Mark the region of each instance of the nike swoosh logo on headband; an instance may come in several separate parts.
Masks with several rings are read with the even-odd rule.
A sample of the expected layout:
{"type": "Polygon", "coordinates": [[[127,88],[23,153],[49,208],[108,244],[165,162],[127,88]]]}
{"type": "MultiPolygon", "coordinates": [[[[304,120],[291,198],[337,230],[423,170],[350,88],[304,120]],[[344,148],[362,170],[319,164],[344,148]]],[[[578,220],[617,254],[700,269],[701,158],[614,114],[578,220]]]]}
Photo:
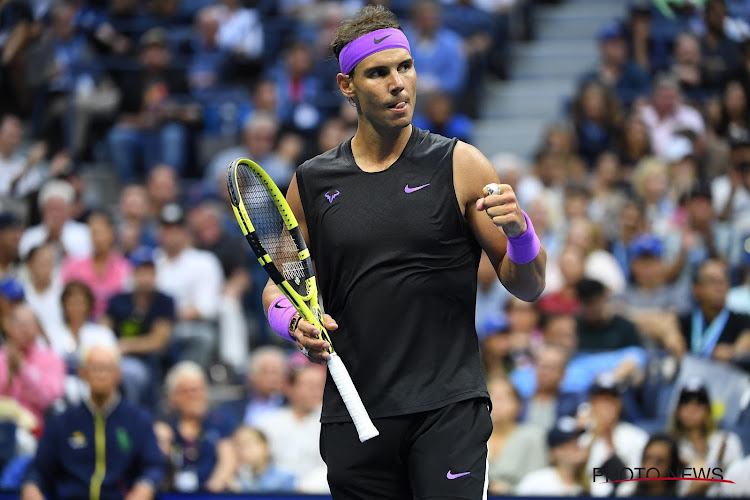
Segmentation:
{"type": "Polygon", "coordinates": [[[381,39],[375,38],[373,39],[374,43],[375,44],[379,44],[386,39],[391,36],[390,34],[380,38],[381,39]]]}

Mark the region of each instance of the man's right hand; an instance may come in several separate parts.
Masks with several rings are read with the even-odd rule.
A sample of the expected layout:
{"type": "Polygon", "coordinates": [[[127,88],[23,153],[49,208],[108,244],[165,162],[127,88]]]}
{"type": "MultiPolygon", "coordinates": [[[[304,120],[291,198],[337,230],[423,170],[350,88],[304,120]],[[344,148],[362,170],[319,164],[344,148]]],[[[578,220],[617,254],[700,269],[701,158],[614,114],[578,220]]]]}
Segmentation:
{"type": "Polygon", "coordinates": [[[27,483],[22,486],[20,500],[44,500],[44,496],[36,484],[32,483],[27,483]]]}
{"type": "MultiPolygon", "coordinates": [[[[321,334],[320,330],[302,318],[298,323],[293,335],[296,340],[299,347],[307,349],[307,357],[313,362],[318,364],[325,365],[330,358],[330,354],[328,351],[330,345],[327,341],[317,338],[321,334]]],[[[337,324],[329,314],[323,314],[323,325],[328,331],[332,331],[338,328],[337,324]]]]}

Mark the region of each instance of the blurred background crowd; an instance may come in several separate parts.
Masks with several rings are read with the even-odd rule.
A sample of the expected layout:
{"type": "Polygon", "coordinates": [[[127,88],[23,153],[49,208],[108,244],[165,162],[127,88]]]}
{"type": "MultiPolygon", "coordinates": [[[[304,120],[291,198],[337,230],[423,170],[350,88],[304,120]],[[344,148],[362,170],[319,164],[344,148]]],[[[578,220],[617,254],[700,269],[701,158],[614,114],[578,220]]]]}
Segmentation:
{"type": "MultiPolygon", "coordinates": [[[[148,499],[150,490],[232,492],[269,491],[326,492],[325,467],[318,452],[319,417],[325,373],[268,329],[259,297],[267,278],[241,236],[229,208],[224,176],[226,166],[237,157],[252,157],[283,187],[298,164],[354,135],[357,113],[337,92],[329,46],[336,25],[366,1],[168,0],[0,0],[0,489],[23,489],[26,500],[54,487],[78,499],[96,488],[148,499]]],[[[559,112],[562,118],[541,131],[536,150],[527,157],[503,153],[490,156],[502,181],[512,185],[548,251],[547,289],[538,302],[526,303],[507,295],[485,255],[479,269],[476,324],[493,406],[494,431],[489,441],[490,493],[509,495],[625,495],[750,494],[745,486],[667,482],[604,484],[627,467],[654,467],[679,473],[686,467],[750,471],[750,348],[750,0],[637,0],[613,2],[617,15],[591,41],[600,55],[559,112]],[[592,478],[594,467],[607,471],[605,477],[592,478]]],[[[505,80],[513,64],[512,49],[537,37],[537,9],[577,0],[379,0],[398,15],[410,41],[420,80],[416,126],[472,143],[486,83],[505,80]]]]}

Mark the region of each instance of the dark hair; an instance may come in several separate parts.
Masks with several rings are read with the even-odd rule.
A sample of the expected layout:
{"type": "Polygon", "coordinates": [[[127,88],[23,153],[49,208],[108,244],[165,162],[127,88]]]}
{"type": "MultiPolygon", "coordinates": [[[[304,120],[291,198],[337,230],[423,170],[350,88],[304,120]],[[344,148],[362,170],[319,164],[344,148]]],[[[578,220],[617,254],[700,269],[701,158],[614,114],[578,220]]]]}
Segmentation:
{"type": "Polygon", "coordinates": [[[579,298],[583,303],[593,299],[598,298],[604,295],[606,290],[603,284],[597,280],[586,278],[582,278],[576,285],[576,291],[579,298]]]}
{"type": "Polygon", "coordinates": [[[114,219],[110,213],[102,209],[94,209],[87,215],[86,220],[89,224],[93,218],[100,218],[104,219],[109,226],[114,230],[115,228],[115,223],[114,219]]]}
{"type": "MultiPolygon", "coordinates": [[[[341,22],[335,31],[334,38],[331,44],[331,48],[335,57],[338,61],[341,52],[346,45],[357,38],[373,31],[387,28],[402,29],[394,13],[380,5],[373,6],[369,5],[357,12],[353,18],[347,19],[341,22]]],[[[348,75],[353,76],[354,69],[348,75]]]]}
{"type": "Polygon", "coordinates": [[[65,286],[61,295],[61,303],[63,306],[63,314],[65,322],[68,322],[67,314],[64,305],[67,299],[73,294],[78,292],[83,293],[87,302],[89,313],[90,314],[93,309],[94,303],[94,296],[92,291],[88,285],[80,281],[71,281],[65,286]]]}
{"type": "Polygon", "coordinates": [[[41,249],[45,247],[52,247],[52,244],[48,242],[44,242],[40,244],[33,247],[29,250],[24,258],[24,262],[27,264],[31,262],[41,249]]]}
{"type": "MultiPolygon", "coordinates": [[[[668,445],[670,450],[669,464],[666,471],[659,471],[660,473],[665,473],[663,477],[674,478],[681,477],[684,465],[679,456],[679,448],[677,443],[670,435],[663,433],[658,433],[651,436],[649,440],[643,449],[641,466],[644,460],[646,451],[652,444],[657,444],[662,443],[668,445]]],[[[677,487],[678,485],[676,481],[668,481],[666,486],[668,496],[677,496],[677,487]]],[[[636,489],[635,496],[648,495],[647,483],[640,482],[636,489]]]]}

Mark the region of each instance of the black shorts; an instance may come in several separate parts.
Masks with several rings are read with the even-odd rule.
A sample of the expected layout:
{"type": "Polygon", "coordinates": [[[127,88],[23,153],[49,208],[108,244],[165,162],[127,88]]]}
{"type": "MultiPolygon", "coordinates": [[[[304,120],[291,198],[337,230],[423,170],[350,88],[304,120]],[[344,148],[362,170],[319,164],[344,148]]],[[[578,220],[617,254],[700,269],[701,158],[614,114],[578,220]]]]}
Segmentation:
{"type": "Polygon", "coordinates": [[[321,455],[328,468],[328,481],[334,500],[417,499],[461,499],[478,500],[486,498],[487,484],[487,441],[493,429],[487,399],[471,399],[457,402],[436,410],[402,416],[373,419],[380,435],[364,443],[360,443],[353,423],[322,423],[320,441],[321,455]]]}

